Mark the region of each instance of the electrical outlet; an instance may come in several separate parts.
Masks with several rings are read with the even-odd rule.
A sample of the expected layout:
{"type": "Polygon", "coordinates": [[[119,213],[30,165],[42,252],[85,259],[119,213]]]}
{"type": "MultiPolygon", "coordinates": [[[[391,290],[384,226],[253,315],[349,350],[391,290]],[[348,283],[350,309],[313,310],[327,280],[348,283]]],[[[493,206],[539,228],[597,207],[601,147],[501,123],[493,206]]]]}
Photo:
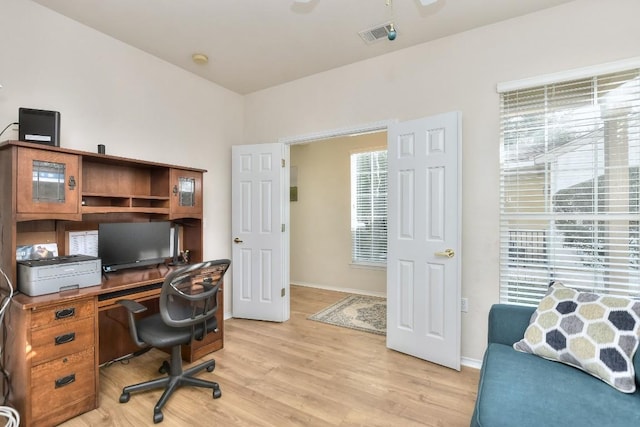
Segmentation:
{"type": "Polygon", "coordinates": [[[462,298],[461,301],[461,311],[464,312],[468,312],[469,305],[468,298],[462,298]]]}

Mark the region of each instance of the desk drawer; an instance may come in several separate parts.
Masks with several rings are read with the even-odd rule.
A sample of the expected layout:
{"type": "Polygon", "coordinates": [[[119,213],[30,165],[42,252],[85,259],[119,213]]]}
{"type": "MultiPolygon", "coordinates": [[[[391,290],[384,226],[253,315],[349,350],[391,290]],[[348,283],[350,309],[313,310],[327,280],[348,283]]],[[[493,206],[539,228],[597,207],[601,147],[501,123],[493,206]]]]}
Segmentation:
{"type": "Polygon", "coordinates": [[[53,360],[39,365],[31,369],[32,381],[31,393],[33,418],[37,419],[53,409],[58,409],[67,405],[71,405],[84,398],[95,395],[96,390],[95,383],[95,355],[93,346],[86,350],[53,360]]]}
{"type": "Polygon", "coordinates": [[[32,364],[35,365],[41,362],[57,358],[84,350],[89,347],[93,348],[95,343],[94,317],[68,322],[48,328],[32,331],[32,349],[33,357],[32,364]]]}
{"type": "Polygon", "coordinates": [[[53,326],[74,321],[83,318],[93,316],[95,311],[93,299],[86,300],[78,300],[56,305],[40,310],[33,310],[31,317],[31,328],[36,329],[43,327],[53,326]]]}

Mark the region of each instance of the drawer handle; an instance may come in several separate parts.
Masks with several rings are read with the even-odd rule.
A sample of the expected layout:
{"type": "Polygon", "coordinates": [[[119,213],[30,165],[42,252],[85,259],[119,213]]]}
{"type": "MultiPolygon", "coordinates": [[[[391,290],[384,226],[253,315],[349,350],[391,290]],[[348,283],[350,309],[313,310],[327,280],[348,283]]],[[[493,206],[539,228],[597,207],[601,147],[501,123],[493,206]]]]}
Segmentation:
{"type": "Polygon", "coordinates": [[[63,344],[68,343],[75,340],[75,334],[76,333],[73,332],[66,334],[55,337],[55,345],[59,345],[63,344]]]}
{"type": "Polygon", "coordinates": [[[75,307],[71,307],[71,308],[62,309],[55,312],[55,319],[57,320],[69,318],[74,316],[75,314],[75,307]]]}
{"type": "Polygon", "coordinates": [[[75,374],[71,374],[69,375],[55,380],[55,388],[59,388],[70,384],[74,382],[75,382],[75,374]]]}

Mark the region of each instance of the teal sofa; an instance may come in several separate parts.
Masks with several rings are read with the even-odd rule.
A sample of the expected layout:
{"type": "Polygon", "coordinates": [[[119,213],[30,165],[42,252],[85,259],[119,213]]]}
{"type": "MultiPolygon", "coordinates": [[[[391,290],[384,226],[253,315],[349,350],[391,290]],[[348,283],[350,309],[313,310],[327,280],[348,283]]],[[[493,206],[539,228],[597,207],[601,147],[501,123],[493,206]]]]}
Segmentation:
{"type": "Polygon", "coordinates": [[[490,309],[488,331],[488,347],[485,353],[481,371],[476,404],[470,427],[549,427],[553,426],[568,427],[587,427],[640,426],[640,348],[634,357],[636,392],[632,394],[622,393],[600,380],[576,368],[531,354],[519,352],[513,349],[512,345],[523,337],[535,308],[501,304],[496,304],[490,309]]]}

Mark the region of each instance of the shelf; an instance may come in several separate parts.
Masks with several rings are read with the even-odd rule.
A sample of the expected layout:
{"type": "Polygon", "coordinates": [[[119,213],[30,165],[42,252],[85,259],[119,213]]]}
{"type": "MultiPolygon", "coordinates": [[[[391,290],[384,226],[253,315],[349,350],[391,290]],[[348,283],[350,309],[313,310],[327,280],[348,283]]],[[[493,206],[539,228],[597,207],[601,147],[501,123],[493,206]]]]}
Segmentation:
{"type": "Polygon", "coordinates": [[[135,213],[158,214],[169,214],[169,208],[136,207],[123,207],[87,206],[83,206],[81,210],[82,210],[82,214],[96,214],[119,213],[135,213]]]}
{"type": "Polygon", "coordinates": [[[131,198],[141,199],[156,200],[168,200],[171,198],[167,196],[140,195],[120,194],[93,193],[91,192],[83,192],[83,197],[94,197],[98,198],[103,197],[131,198]]]}
{"type": "Polygon", "coordinates": [[[138,195],[129,196],[129,195],[110,195],[95,193],[84,193],[82,197],[82,204],[81,211],[83,214],[90,213],[110,213],[114,212],[131,213],[144,213],[165,214],[169,214],[170,201],[169,197],[138,195]]]}

